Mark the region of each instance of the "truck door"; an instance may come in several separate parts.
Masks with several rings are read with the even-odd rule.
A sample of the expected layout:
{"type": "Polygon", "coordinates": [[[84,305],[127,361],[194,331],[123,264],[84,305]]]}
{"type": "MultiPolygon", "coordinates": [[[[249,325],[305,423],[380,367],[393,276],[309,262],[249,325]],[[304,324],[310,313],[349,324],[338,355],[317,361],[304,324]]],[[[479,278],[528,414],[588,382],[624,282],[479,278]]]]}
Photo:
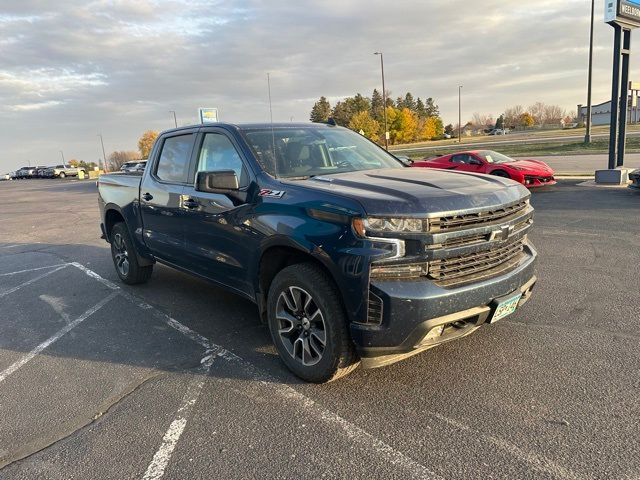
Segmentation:
{"type": "Polygon", "coordinates": [[[234,141],[224,130],[210,127],[202,129],[197,142],[192,179],[200,172],[210,172],[222,170],[232,170],[236,173],[240,189],[239,195],[232,197],[222,194],[197,191],[192,183],[184,188],[183,201],[187,250],[189,261],[187,268],[208,278],[245,293],[252,294],[252,283],[248,281],[248,264],[258,246],[258,241],[255,233],[245,221],[252,206],[246,203],[246,192],[250,182],[249,169],[234,141]]]}
{"type": "Polygon", "coordinates": [[[154,147],[154,161],[149,171],[145,173],[140,189],[140,200],[144,241],[154,255],[160,259],[179,265],[184,254],[185,242],[183,219],[183,209],[181,203],[183,190],[188,180],[190,162],[197,129],[190,131],[184,131],[178,132],[174,135],[160,137],[161,144],[154,147]]]}

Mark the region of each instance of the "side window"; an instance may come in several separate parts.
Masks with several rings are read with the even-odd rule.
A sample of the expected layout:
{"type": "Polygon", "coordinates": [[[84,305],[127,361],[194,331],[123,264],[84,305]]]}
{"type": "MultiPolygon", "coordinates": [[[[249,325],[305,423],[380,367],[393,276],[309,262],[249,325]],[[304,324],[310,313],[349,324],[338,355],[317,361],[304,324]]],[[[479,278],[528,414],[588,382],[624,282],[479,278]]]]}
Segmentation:
{"type": "Polygon", "coordinates": [[[459,164],[469,163],[468,160],[468,155],[464,154],[460,154],[458,155],[454,155],[451,159],[450,161],[453,163],[461,163],[459,164]]]}
{"type": "Polygon", "coordinates": [[[239,186],[242,187],[247,185],[248,179],[247,173],[241,158],[229,138],[222,134],[212,133],[206,133],[202,145],[199,156],[197,172],[206,171],[233,170],[238,178],[239,186]]]}
{"type": "Polygon", "coordinates": [[[175,183],[184,183],[188,181],[189,157],[193,140],[193,134],[184,135],[166,138],[163,145],[156,171],[156,176],[163,181],[175,183]]]}

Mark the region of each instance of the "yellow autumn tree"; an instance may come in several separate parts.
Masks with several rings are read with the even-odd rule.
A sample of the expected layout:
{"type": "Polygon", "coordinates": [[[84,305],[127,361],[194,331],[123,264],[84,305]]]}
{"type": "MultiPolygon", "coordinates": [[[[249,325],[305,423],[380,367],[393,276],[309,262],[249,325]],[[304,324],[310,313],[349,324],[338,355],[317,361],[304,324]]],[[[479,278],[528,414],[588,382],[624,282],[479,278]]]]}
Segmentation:
{"type": "Polygon", "coordinates": [[[406,143],[412,142],[416,139],[418,132],[418,127],[419,119],[416,113],[407,108],[399,109],[392,107],[387,107],[387,115],[391,140],[391,144],[406,143]]]}
{"type": "Polygon", "coordinates": [[[160,132],[149,130],[144,132],[138,141],[138,146],[140,153],[142,159],[148,159],[153,146],[160,132]]]}
{"type": "Polygon", "coordinates": [[[378,142],[380,138],[379,136],[380,124],[374,119],[370,115],[369,111],[362,111],[355,114],[351,119],[348,126],[351,129],[362,134],[374,142],[378,142]]]}

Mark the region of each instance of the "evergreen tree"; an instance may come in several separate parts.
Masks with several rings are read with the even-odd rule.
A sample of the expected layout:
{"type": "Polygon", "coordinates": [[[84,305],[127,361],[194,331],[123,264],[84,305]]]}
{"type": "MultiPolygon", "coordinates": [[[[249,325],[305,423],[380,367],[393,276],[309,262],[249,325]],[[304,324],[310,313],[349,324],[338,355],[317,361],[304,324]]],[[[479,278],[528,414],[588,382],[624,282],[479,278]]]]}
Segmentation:
{"type": "Polygon", "coordinates": [[[417,98],[415,110],[419,117],[420,118],[425,118],[426,116],[426,111],[424,103],[420,97],[417,98]]]}
{"type": "Polygon", "coordinates": [[[348,126],[350,122],[353,115],[352,109],[347,101],[338,101],[335,106],[331,112],[331,116],[338,125],[346,127],[348,126]]]}
{"type": "Polygon", "coordinates": [[[318,102],[315,103],[311,111],[310,117],[310,121],[320,123],[327,122],[328,119],[331,113],[331,108],[330,104],[324,96],[321,96],[318,102]]]}
{"type": "Polygon", "coordinates": [[[403,103],[403,107],[417,113],[417,105],[412,94],[409,92],[407,92],[404,99],[403,103]]]}
{"type": "Polygon", "coordinates": [[[381,93],[376,89],[374,89],[371,99],[371,116],[375,121],[381,122],[383,118],[383,98],[381,93]]]}
{"type": "Polygon", "coordinates": [[[397,98],[394,106],[399,109],[402,110],[404,107],[404,100],[401,96],[397,97],[397,98]]]}
{"type": "Polygon", "coordinates": [[[430,97],[426,99],[425,104],[425,115],[428,117],[439,117],[439,108],[437,104],[435,104],[433,98],[430,97]]]}

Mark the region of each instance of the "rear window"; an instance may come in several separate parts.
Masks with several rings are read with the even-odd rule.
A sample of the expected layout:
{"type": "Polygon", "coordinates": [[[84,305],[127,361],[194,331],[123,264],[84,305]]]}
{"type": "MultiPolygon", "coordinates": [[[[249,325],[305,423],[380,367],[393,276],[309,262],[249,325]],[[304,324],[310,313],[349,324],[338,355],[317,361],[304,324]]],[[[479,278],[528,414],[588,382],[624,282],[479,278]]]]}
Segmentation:
{"type": "Polygon", "coordinates": [[[173,183],[186,183],[188,179],[190,154],[193,141],[193,134],[182,135],[166,138],[163,144],[156,171],[156,175],[160,180],[173,183]]]}

